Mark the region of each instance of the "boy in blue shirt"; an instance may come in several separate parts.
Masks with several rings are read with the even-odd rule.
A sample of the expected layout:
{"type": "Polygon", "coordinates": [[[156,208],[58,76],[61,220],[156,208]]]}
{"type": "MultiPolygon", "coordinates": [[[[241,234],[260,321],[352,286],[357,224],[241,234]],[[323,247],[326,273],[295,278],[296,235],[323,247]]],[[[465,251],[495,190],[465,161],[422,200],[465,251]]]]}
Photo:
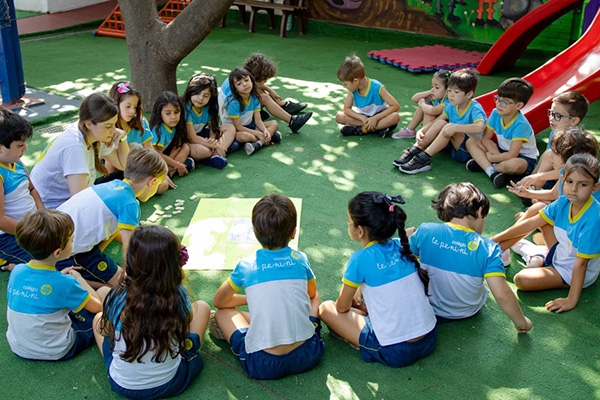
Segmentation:
{"type": "Polygon", "coordinates": [[[485,172],[492,181],[496,188],[505,188],[512,179],[517,181],[516,177],[530,174],[536,165],[538,153],[534,132],[526,117],[521,113],[521,109],[526,105],[533,93],[533,86],[528,82],[520,78],[509,78],[499,86],[498,93],[495,97],[496,107],[491,113],[482,139],[474,137],[467,139],[466,147],[473,158],[467,162],[466,169],[472,172],[485,172]],[[494,132],[498,142],[497,146],[492,140],[494,132]]]}
{"type": "Polygon", "coordinates": [[[74,220],[73,256],[57,264],[58,270],[74,265],[81,267],[83,277],[96,287],[106,284],[114,288],[120,280],[122,269],[108,256],[101,252],[120,230],[124,260],[129,239],[134,228],[138,226],[141,212],[138,200],[144,202],[154,195],[158,187],[166,177],[168,168],[166,163],[159,153],[150,148],[134,148],[129,154],[123,180],[115,180],[102,184],[89,187],[76,194],[60,206],[58,209],[68,214],[74,220]]]}
{"type": "Polygon", "coordinates": [[[30,180],[27,169],[20,159],[27,149],[26,142],[32,135],[32,127],[26,120],[13,112],[5,109],[0,109],[0,179],[2,183],[0,187],[0,271],[10,271],[15,264],[24,263],[30,260],[29,255],[19,247],[14,236],[17,223],[24,215],[31,211],[44,208],[40,197],[30,180]]]}
{"type": "Polygon", "coordinates": [[[338,79],[348,91],[344,106],[343,111],[336,114],[336,122],[344,125],[341,130],[341,134],[345,136],[358,136],[373,133],[383,137],[395,129],[400,119],[398,113],[399,105],[395,98],[388,92],[383,84],[378,81],[365,77],[364,65],[358,56],[354,55],[345,59],[338,69],[337,74],[338,79]]]}
{"type": "Polygon", "coordinates": [[[70,217],[64,213],[54,210],[36,210],[23,217],[16,227],[16,235],[19,245],[31,255],[31,261],[26,264],[19,264],[15,266],[10,276],[7,289],[8,304],[7,313],[8,328],[6,336],[12,351],[20,358],[32,360],[51,360],[56,361],[68,359],[94,343],[92,324],[94,315],[102,310],[102,301],[108,292],[108,288],[103,288],[96,292],[81,276],[77,270],[72,267],[57,271],[55,267],[56,262],[67,258],[71,253],[74,226],[70,217]]]}
{"type": "Polygon", "coordinates": [[[463,182],[448,185],[433,203],[433,207],[444,224],[436,223],[425,223],[420,225],[416,231],[412,228],[407,229],[411,250],[419,259],[422,268],[429,272],[429,300],[439,322],[447,322],[474,316],[483,306],[489,295],[484,284],[484,279],[501,308],[511,319],[517,330],[522,333],[528,332],[532,326],[531,320],[524,316],[515,296],[506,281],[504,268],[502,263],[500,246],[482,235],[485,225],[485,218],[489,211],[489,200],[479,189],[470,183],[463,182]]]}
{"type": "Polygon", "coordinates": [[[485,127],[486,115],[480,103],[472,99],[478,82],[478,71],[471,69],[462,69],[452,73],[448,80],[448,98],[450,106],[445,107],[444,111],[432,124],[426,133],[417,136],[417,143],[405,150],[399,159],[394,160],[393,164],[398,167],[401,172],[408,174],[415,174],[431,170],[431,158],[439,152],[445,149],[450,151],[452,159],[465,163],[471,158],[466,148],[467,137],[481,137],[485,127]]]}
{"type": "Polygon", "coordinates": [[[290,199],[279,193],[263,197],[255,206],[252,213],[252,222],[255,234],[262,247],[255,255],[241,260],[214,296],[213,303],[217,310],[210,322],[210,332],[217,338],[227,340],[247,375],[256,379],[276,379],[287,375],[299,373],[313,368],[324,354],[324,345],[320,336],[320,322],[317,318],[320,301],[314,275],[305,254],[291,249],[288,245],[296,233],[297,212],[290,199]],[[249,312],[240,311],[236,307],[248,304],[249,312]],[[245,296],[235,293],[245,287],[245,296]]]}

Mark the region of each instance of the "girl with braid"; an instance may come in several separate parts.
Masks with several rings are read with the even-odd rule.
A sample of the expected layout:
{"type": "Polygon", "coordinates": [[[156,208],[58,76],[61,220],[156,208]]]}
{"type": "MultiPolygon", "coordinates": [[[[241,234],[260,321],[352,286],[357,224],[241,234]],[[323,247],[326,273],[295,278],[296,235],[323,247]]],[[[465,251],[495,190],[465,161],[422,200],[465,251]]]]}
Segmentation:
{"type": "Polygon", "coordinates": [[[490,203],[486,195],[471,183],[464,182],[451,184],[444,188],[432,206],[444,223],[425,223],[420,225],[418,229],[408,228],[411,251],[418,256],[423,269],[427,271],[430,277],[430,291],[428,299],[437,317],[439,323],[468,318],[476,314],[483,306],[488,296],[488,292],[484,284],[484,279],[501,308],[511,319],[517,331],[526,334],[532,327],[531,321],[524,316],[516,298],[506,281],[500,246],[491,240],[481,235],[485,226],[485,219],[489,211],[490,203]]]}
{"type": "Polygon", "coordinates": [[[431,353],[435,347],[437,336],[435,315],[427,299],[428,275],[410,249],[405,229],[406,214],[396,203],[404,203],[401,197],[391,197],[378,192],[362,192],[350,200],[347,212],[348,232],[351,239],[360,243],[363,248],[351,256],[342,280],[343,285],[337,300],[323,302],[319,309],[320,317],[328,326],[331,334],[347,342],[353,347],[360,350],[363,360],[367,362],[379,362],[392,367],[408,366],[431,353]],[[398,231],[399,238],[391,238],[398,231]]]}

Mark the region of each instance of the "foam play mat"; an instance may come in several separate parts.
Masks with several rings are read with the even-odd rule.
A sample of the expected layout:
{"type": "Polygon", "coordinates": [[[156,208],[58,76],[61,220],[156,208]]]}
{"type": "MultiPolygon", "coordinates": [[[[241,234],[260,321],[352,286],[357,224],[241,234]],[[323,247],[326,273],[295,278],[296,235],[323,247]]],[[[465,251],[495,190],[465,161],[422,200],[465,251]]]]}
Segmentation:
{"type": "MultiPolygon", "coordinates": [[[[256,198],[241,199],[237,198],[201,199],[199,203],[182,240],[188,251],[189,259],[183,269],[204,270],[232,270],[240,258],[251,255],[261,247],[254,234],[251,221],[252,210],[254,206],[260,199],[256,198]]],[[[298,217],[297,234],[288,246],[294,249],[298,249],[298,240],[300,229],[300,222],[302,199],[298,198],[291,198],[296,208],[298,217]]]]}
{"type": "Polygon", "coordinates": [[[369,57],[380,61],[381,63],[388,64],[413,72],[431,71],[441,69],[452,69],[472,67],[476,67],[483,58],[484,53],[457,49],[441,45],[396,49],[373,50],[367,53],[369,57]]]}

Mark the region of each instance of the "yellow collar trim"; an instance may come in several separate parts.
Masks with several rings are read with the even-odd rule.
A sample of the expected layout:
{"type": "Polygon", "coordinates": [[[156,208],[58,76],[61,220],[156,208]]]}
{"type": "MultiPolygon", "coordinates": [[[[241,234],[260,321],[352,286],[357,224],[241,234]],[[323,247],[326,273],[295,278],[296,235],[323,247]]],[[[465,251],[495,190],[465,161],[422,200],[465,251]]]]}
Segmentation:
{"type": "Polygon", "coordinates": [[[360,92],[358,88],[357,90],[357,94],[362,97],[367,97],[369,93],[371,86],[371,80],[370,78],[366,78],[368,79],[368,83],[366,91],[364,95],[360,94],[360,92]]]}
{"type": "Polygon", "coordinates": [[[569,222],[572,223],[576,222],[585,212],[590,207],[593,202],[594,201],[592,196],[590,196],[584,205],[578,213],[572,218],[571,219],[572,209],[572,205],[573,207],[572,201],[569,207],[569,222]]]}
{"type": "Polygon", "coordinates": [[[164,123],[162,124],[165,129],[170,133],[173,133],[173,129],[170,128],[164,123]]]}
{"type": "Polygon", "coordinates": [[[43,270],[56,271],[56,268],[54,267],[45,265],[37,264],[32,261],[31,261],[27,263],[27,267],[28,266],[31,268],[39,270],[43,270]]]}
{"type": "Polygon", "coordinates": [[[460,225],[455,224],[448,222],[446,222],[447,225],[456,229],[462,230],[468,232],[474,232],[474,230],[465,227],[460,225]]]}
{"type": "Polygon", "coordinates": [[[508,128],[514,123],[520,112],[521,111],[517,111],[517,112],[511,121],[506,125],[504,125],[503,118],[504,117],[500,116],[501,122],[503,129],[507,129],[508,128]]]}
{"type": "Polygon", "coordinates": [[[458,115],[462,117],[467,111],[471,105],[471,104],[473,100],[471,99],[465,108],[462,113],[459,110],[458,105],[456,108],[458,115]]]}
{"type": "Polygon", "coordinates": [[[202,109],[199,113],[194,106],[191,101],[189,103],[191,107],[191,108],[197,116],[201,116],[203,113],[203,107],[202,109]]]}
{"type": "Polygon", "coordinates": [[[375,244],[380,243],[376,241],[372,241],[370,242],[365,246],[364,247],[365,249],[375,244]]]}
{"type": "Polygon", "coordinates": [[[16,163],[12,163],[12,167],[10,167],[7,165],[3,163],[0,163],[0,167],[4,168],[13,172],[15,172],[17,163],[15,162],[16,163]]]}

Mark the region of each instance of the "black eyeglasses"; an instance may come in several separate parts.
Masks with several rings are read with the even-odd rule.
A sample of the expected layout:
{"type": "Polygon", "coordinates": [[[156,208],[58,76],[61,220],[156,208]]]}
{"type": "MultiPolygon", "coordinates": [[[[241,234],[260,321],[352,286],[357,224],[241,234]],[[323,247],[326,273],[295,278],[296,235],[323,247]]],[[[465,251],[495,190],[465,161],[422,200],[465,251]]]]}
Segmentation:
{"type": "Polygon", "coordinates": [[[569,115],[563,115],[554,111],[550,109],[547,109],[547,114],[549,118],[553,119],[557,122],[559,122],[562,118],[566,118],[571,119],[576,117],[569,115]]]}

